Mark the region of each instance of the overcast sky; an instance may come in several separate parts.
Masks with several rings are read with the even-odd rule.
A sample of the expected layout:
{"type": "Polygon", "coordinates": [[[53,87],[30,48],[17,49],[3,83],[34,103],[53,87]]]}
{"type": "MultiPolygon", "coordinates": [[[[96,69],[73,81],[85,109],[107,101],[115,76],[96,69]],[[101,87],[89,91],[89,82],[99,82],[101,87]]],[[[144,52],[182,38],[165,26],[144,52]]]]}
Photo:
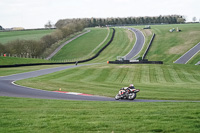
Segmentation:
{"type": "Polygon", "coordinates": [[[0,0],[0,24],[5,28],[15,27],[34,28],[43,28],[44,26],[49,20],[55,23],[60,19],[71,18],[89,18],[94,17],[98,18],[100,17],[104,18],[111,17],[127,17],[134,16],[132,17],[143,16],[147,16],[170,15],[175,15],[173,14],[184,15],[188,21],[192,21],[192,17],[196,17],[199,22],[200,16],[200,0],[0,0]]]}

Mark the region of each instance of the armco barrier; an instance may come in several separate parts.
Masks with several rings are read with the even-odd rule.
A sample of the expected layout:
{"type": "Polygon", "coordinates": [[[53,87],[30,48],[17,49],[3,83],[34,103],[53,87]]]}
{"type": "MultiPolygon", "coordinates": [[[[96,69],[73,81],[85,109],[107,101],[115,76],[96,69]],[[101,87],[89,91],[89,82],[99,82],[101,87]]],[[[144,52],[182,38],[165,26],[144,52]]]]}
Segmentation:
{"type": "MultiPolygon", "coordinates": [[[[22,64],[8,65],[0,65],[0,68],[14,67],[29,66],[44,65],[51,65],[66,64],[75,64],[77,61],[73,61],[75,62],[67,62],[53,63],[40,63],[26,64],[22,64]]],[[[110,40],[103,48],[99,50],[99,52],[92,57],[87,59],[78,61],[78,62],[79,63],[81,63],[93,60],[94,59],[99,56],[100,53],[113,41],[115,33],[115,29],[113,28],[112,27],[113,31],[112,36],[110,40]]]]}
{"type": "Polygon", "coordinates": [[[153,35],[149,44],[149,45],[146,50],[143,56],[142,55],[142,59],[146,59],[145,58],[150,48],[150,46],[151,46],[153,41],[155,37],[155,34],[153,34],[153,35]]]}
{"type": "Polygon", "coordinates": [[[141,61],[143,60],[136,62],[131,62],[128,60],[121,61],[115,60],[117,61],[108,61],[109,64],[163,64],[163,62],[161,61],[149,61],[145,60],[141,61]]]}

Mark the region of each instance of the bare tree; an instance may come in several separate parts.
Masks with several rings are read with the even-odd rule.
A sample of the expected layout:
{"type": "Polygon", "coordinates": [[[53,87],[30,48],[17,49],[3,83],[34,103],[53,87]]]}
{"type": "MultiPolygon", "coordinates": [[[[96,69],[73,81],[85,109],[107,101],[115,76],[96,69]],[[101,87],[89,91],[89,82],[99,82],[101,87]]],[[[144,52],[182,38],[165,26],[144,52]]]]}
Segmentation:
{"type": "Polygon", "coordinates": [[[193,17],[193,21],[196,22],[196,17],[193,17]]]}
{"type": "Polygon", "coordinates": [[[47,28],[52,28],[53,26],[52,22],[50,21],[48,21],[47,24],[46,23],[44,27],[47,28]]]}

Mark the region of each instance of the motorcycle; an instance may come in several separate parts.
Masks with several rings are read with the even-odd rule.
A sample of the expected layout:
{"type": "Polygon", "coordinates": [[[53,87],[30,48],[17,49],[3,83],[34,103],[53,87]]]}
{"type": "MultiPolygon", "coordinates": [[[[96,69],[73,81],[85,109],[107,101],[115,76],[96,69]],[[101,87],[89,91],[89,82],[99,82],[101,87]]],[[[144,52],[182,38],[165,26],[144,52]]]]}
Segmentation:
{"type": "Polygon", "coordinates": [[[129,87],[124,87],[124,88],[120,90],[118,94],[115,96],[115,100],[123,99],[134,100],[136,97],[136,93],[137,93],[141,90],[137,89],[126,89],[129,87]]]}

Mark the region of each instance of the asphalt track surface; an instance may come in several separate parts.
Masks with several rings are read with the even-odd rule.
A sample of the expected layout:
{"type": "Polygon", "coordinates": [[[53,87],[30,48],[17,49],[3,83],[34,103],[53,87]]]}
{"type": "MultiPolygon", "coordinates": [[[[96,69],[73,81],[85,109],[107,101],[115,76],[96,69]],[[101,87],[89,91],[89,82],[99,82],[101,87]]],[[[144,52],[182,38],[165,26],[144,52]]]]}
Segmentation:
{"type": "Polygon", "coordinates": [[[136,37],[136,41],[134,46],[128,54],[124,56],[126,60],[129,60],[134,57],[141,51],[143,47],[145,42],[145,38],[142,32],[136,29],[132,28],[127,28],[130,30],[134,32],[136,37]]]}
{"type": "Polygon", "coordinates": [[[185,64],[194,56],[200,51],[200,43],[199,43],[196,45],[182,56],[173,63],[181,64],[185,64]]]}

